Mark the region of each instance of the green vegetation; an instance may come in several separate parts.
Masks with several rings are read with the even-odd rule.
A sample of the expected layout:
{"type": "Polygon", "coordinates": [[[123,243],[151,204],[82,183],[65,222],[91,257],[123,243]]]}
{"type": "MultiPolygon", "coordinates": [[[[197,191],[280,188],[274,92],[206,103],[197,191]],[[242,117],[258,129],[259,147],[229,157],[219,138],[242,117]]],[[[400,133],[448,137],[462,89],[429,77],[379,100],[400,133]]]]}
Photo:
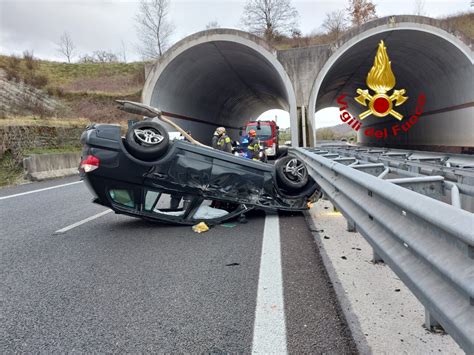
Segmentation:
{"type": "Polygon", "coordinates": [[[60,147],[40,147],[27,149],[22,152],[24,156],[32,154],[44,154],[63,153],[76,152],[81,151],[81,147],[79,146],[64,146],[60,147]]]}
{"type": "Polygon", "coordinates": [[[316,139],[319,141],[323,141],[338,140],[345,139],[348,141],[357,141],[357,133],[350,127],[344,124],[334,126],[330,127],[320,128],[316,130],[316,139]]]}
{"type": "MultiPolygon", "coordinates": [[[[334,33],[315,32],[305,36],[297,35],[292,37],[282,36],[275,37],[273,44],[277,49],[281,50],[317,45],[329,44],[335,41],[334,33]]],[[[439,18],[443,21],[451,28],[459,31],[471,39],[474,38],[474,12],[463,12],[439,18]]],[[[341,31],[337,37],[340,38],[346,31],[341,31]]]]}
{"type": "MultiPolygon", "coordinates": [[[[58,103],[55,109],[46,108],[42,102],[31,104],[26,98],[24,103],[16,103],[15,115],[33,115],[38,116],[42,119],[49,119],[53,117],[60,117],[64,120],[75,120],[79,117],[94,122],[117,122],[124,121],[130,116],[116,109],[115,99],[139,101],[144,81],[144,62],[129,63],[109,62],[99,63],[78,63],[72,64],[40,60],[33,58],[32,54],[25,52],[22,58],[14,56],[0,56],[0,66],[6,73],[6,79],[15,82],[23,82],[43,91],[46,97],[52,97],[58,103]]],[[[7,118],[13,118],[7,113],[1,115],[7,118]]],[[[30,94],[25,91],[25,95],[19,97],[29,97],[30,94]]]]}
{"type": "Polygon", "coordinates": [[[467,12],[449,16],[442,18],[442,20],[446,21],[449,25],[451,27],[458,30],[471,39],[474,38],[474,12],[470,11],[472,12],[467,12]]]}
{"type": "Polygon", "coordinates": [[[5,126],[38,126],[61,127],[85,127],[92,122],[88,119],[82,118],[76,118],[67,120],[55,118],[48,118],[42,119],[35,116],[22,116],[20,117],[17,116],[13,117],[0,119],[0,127],[5,126]]]}
{"type": "Polygon", "coordinates": [[[291,140],[291,133],[290,128],[285,128],[287,129],[281,129],[279,132],[279,145],[284,145],[285,142],[291,140]]]}
{"type": "Polygon", "coordinates": [[[23,170],[20,164],[15,160],[10,152],[6,152],[0,160],[0,187],[3,186],[14,184],[20,180],[22,176],[23,170]]]}
{"type": "Polygon", "coordinates": [[[26,50],[22,59],[15,56],[0,56],[0,68],[4,70],[6,74],[7,80],[16,81],[21,81],[36,88],[42,88],[48,84],[48,77],[38,72],[38,61],[34,59],[32,54],[27,51],[26,50]]]}
{"type": "Polygon", "coordinates": [[[77,63],[71,64],[34,59],[26,52],[22,58],[11,56],[6,56],[0,55],[0,67],[7,71],[12,77],[24,80],[28,77],[28,73],[32,71],[36,72],[38,76],[44,77],[46,82],[43,86],[48,85],[49,88],[59,88],[65,91],[96,91],[87,86],[79,85],[79,89],[75,90],[75,85],[80,84],[86,84],[89,80],[94,84],[100,82],[104,84],[103,91],[110,92],[105,84],[125,84],[123,89],[133,92],[139,91],[144,78],[143,69],[144,71],[144,62],[126,63],[120,63],[116,62],[108,63],[77,63]]]}

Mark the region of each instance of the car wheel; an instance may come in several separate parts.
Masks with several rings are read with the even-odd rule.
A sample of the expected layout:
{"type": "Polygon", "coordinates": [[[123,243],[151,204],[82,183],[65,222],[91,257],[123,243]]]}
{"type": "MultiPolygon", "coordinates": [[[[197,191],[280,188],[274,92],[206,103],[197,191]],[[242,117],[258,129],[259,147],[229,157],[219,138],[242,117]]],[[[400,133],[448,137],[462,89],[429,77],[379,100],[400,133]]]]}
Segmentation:
{"type": "Polygon", "coordinates": [[[169,144],[169,135],[165,128],[157,122],[147,121],[141,121],[131,126],[128,130],[125,141],[129,152],[135,157],[139,159],[149,161],[157,159],[167,151],[169,144]]]}
{"type": "Polygon", "coordinates": [[[284,188],[291,190],[297,190],[303,188],[308,182],[308,172],[306,167],[304,163],[299,159],[293,156],[285,156],[285,157],[278,159],[275,164],[276,173],[279,181],[280,181],[284,188]]]}
{"type": "Polygon", "coordinates": [[[281,158],[285,156],[287,156],[288,152],[288,147],[286,146],[281,146],[281,148],[280,146],[276,155],[277,158],[281,158]]]}

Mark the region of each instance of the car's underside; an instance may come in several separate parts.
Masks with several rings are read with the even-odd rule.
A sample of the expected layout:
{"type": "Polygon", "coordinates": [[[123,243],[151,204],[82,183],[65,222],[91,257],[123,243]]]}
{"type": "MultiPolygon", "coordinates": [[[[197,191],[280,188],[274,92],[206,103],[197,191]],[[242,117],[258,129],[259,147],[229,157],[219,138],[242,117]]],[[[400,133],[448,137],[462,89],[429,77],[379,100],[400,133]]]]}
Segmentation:
{"type": "Polygon", "coordinates": [[[91,125],[83,134],[81,140],[84,146],[81,174],[96,197],[95,202],[111,208],[116,212],[148,219],[180,224],[193,224],[199,221],[206,221],[211,224],[233,218],[253,208],[273,210],[305,210],[309,202],[319,198],[319,188],[293,157],[285,157],[284,165],[279,168],[279,161],[274,165],[246,159],[199,144],[182,141],[169,142],[168,135],[162,126],[157,123],[158,117],[140,122],[130,128],[124,139],[119,126],[109,125],[91,125]],[[87,163],[94,161],[95,166],[87,168],[87,163]],[[299,176],[304,177],[305,181],[298,181],[299,176]],[[277,177],[284,175],[286,180],[277,177]]]}

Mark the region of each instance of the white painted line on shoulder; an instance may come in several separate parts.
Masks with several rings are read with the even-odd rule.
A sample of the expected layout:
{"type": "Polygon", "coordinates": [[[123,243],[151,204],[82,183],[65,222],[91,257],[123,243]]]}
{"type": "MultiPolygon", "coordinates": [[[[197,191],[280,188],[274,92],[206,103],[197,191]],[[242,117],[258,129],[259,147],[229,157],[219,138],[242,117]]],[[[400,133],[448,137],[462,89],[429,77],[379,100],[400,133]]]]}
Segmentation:
{"type": "Polygon", "coordinates": [[[16,194],[0,197],[0,200],[2,200],[16,197],[30,194],[40,192],[54,189],[63,187],[80,183],[82,183],[82,181],[77,181],[75,182],[58,185],[53,186],[41,189],[34,190],[16,194]]]}
{"type": "Polygon", "coordinates": [[[285,320],[281,255],[280,237],[279,220],[278,215],[266,215],[265,221],[258,286],[257,302],[256,306],[252,348],[252,353],[268,354],[287,353],[286,325],[285,320]]]}
{"type": "Polygon", "coordinates": [[[68,226],[63,228],[56,231],[55,234],[61,234],[66,232],[81,225],[98,218],[103,216],[113,211],[109,209],[92,216],[85,219],[72,224],[68,226]]]}

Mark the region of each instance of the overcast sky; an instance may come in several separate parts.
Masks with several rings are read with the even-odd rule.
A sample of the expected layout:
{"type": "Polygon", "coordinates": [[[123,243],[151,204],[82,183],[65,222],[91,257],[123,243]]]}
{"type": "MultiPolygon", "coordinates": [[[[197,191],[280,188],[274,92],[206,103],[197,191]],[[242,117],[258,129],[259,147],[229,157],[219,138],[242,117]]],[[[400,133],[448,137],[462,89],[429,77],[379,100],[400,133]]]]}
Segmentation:
{"type": "MultiPolygon", "coordinates": [[[[123,52],[122,41],[126,49],[128,61],[141,59],[136,51],[136,33],[134,25],[134,18],[137,11],[137,1],[108,0],[0,0],[0,54],[20,54],[25,50],[33,50],[35,55],[40,58],[58,60],[64,60],[56,50],[59,37],[65,31],[69,32],[80,53],[89,53],[95,50],[103,49],[118,52],[123,52]]],[[[238,28],[245,0],[171,0],[170,17],[176,28],[173,38],[173,42],[193,33],[204,29],[209,21],[217,21],[221,27],[238,28]]],[[[322,1],[318,0],[299,0],[293,2],[300,14],[300,28],[304,34],[320,29],[325,13],[346,7],[347,0],[322,1]]],[[[469,10],[470,0],[425,0],[425,9],[428,16],[437,17],[469,10]]],[[[415,0],[376,0],[378,16],[384,16],[394,14],[413,14],[415,0]]]]}

